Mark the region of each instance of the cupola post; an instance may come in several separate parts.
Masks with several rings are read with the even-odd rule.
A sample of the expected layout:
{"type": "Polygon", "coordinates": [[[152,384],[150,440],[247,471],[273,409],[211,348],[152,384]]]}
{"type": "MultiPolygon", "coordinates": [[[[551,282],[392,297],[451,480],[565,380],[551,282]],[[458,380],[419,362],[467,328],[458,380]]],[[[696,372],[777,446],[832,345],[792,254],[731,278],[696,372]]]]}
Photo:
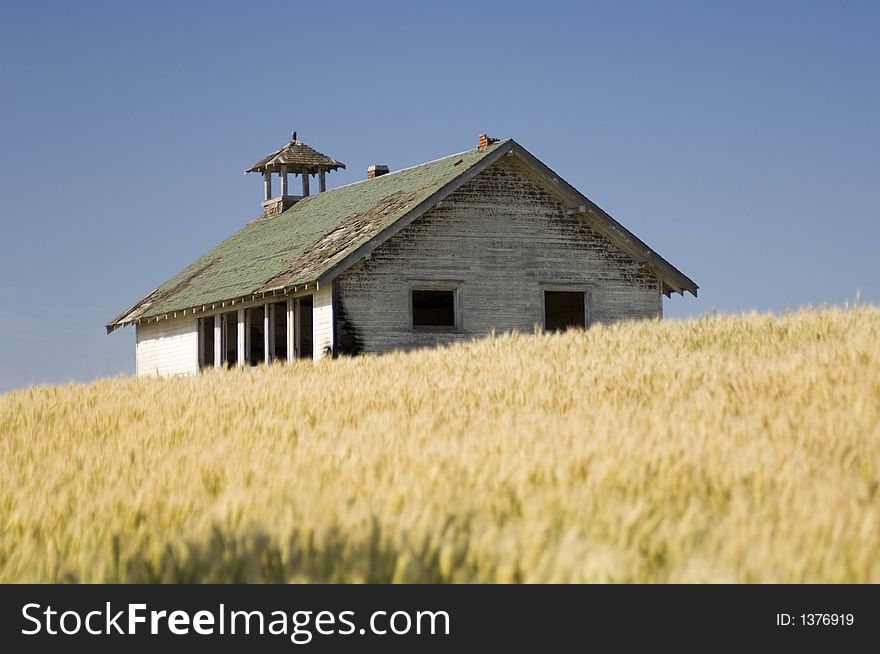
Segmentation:
{"type": "Polygon", "coordinates": [[[281,165],[279,174],[280,180],[280,194],[282,197],[288,195],[288,173],[286,165],[281,165]]]}
{"type": "Polygon", "coordinates": [[[264,186],[264,201],[268,201],[272,198],[271,181],[271,172],[263,172],[264,186]]]}

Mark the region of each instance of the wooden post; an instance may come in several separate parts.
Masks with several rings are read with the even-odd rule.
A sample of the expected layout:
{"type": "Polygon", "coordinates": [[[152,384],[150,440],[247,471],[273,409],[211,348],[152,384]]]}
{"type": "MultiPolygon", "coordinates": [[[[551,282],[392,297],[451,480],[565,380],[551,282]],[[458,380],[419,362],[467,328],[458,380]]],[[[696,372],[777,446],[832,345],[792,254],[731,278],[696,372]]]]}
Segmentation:
{"type": "Polygon", "coordinates": [[[302,171],[302,192],[303,196],[309,196],[309,173],[306,171],[302,171]]]}
{"type": "Polygon", "coordinates": [[[205,338],[205,333],[207,330],[207,324],[203,321],[197,319],[197,327],[198,335],[197,339],[198,345],[196,353],[196,369],[201,370],[207,363],[203,345],[205,338]]]}
{"type": "Polygon", "coordinates": [[[222,367],[223,349],[223,345],[222,314],[216,314],[214,317],[214,367],[217,368],[222,367]]]}
{"type": "Polygon", "coordinates": [[[326,191],[325,178],[325,173],[326,171],[322,168],[319,172],[319,193],[326,191]]]}
{"type": "Polygon", "coordinates": [[[657,315],[658,319],[662,319],[663,315],[663,284],[662,280],[658,274],[658,308],[657,315]]]}
{"type": "Polygon", "coordinates": [[[294,358],[298,359],[300,351],[300,324],[301,326],[300,318],[301,306],[300,299],[298,298],[294,300],[294,343],[293,341],[294,358]]]}
{"type": "Polygon", "coordinates": [[[288,195],[288,175],[286,167],[282,167],[280,173],[280,193],[281,197],[288,195]]]}
{"type": "Polygon", "coordinates": [[[268,200],[271,199],[271,193],[272,195],[271,186],[271,173],[267,171],[263,173],[264,177],[264,200],[268,200]]]}
{"type": "Polygon", "coordinates": [[[247,332],[246,327],[246,314],[244,309],[238,309],[237,316],[237,344],[238,348],[237,357],[237,361],[238,365],[245,365],[247,362],[246,337],[247,332]]]}
{"type": "Polygon", "coordinates": [[[272,341],[270,338],[270,331],[272,323],[270,319],[271,304],[264,304],[263,327],[263,334],[264,362],[268,364],[271,360],[271,349],[270,349],[272,341]]]}
{"type": "Polygon", "coordinates": [[[295,359],[294,345],[295,327],[295,299],[287,299],[287,328],[286,339],[287,361],[292,363],[295,359]]]}

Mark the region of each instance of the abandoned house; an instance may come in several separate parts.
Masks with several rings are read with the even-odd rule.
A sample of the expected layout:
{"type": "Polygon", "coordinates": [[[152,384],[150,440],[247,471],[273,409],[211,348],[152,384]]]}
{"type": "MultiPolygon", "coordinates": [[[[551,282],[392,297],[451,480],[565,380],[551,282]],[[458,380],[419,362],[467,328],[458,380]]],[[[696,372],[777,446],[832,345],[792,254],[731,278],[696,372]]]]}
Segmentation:
{"type": "Polygon", "coordinates": [[[136,325],[136,374],[192,374],[202,368],[417,348],[504,331],[558,330],[620,320],[662,317],[663,295],[697,293],[697,285],[513,140],[494,140],[481,135],[475,149],[391,173],[385,165],[371,165],[365,180],[326,191],[326,174],[346,166],[297,140],[295,132],[291,141],[244,172],[263,175],[262,214],[106,325],[108,333],[124,325],[136,325]],[[294,194],[288,185],[290,176],[301,178],[301,195],[294,194]],[[277,176],[279,195],[272,197],[273,176],[277,176]]]}

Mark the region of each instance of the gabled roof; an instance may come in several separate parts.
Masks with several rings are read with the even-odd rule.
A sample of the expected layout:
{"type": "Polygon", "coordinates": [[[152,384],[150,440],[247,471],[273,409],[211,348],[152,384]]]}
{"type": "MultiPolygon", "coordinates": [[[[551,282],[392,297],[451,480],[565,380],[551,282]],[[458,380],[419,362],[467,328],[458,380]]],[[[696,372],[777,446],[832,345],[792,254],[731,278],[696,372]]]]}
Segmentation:
{"type": "Polygon", "coordinates": [[[663,281],[665,293],[688,291],[696,296],[698,286],[514,141],[506,140],[491,144],[483,150],[473,150],[306,197],[278,216],[256,219],[107,324],[108,332],[127,324],[170,315],[208,310],[227,302],[253,299],[330,281],[469,180],[504,156],[515,156],[543,179],[572,209],[639,262],[655,271],[663,281]]]}
{"type": "Polygon", "coordinates": [[[292,172],[306,172],[314,174],[322,170],[335,170],[339,168],[345,169],[345,165],[331,157],[318,152],[306,144],[296,139],[295,131],[292,140],[288,144],[265,157],[245,171],[245,174],[253,172],[283,172],[281,167],[285,166],[292,172]]]}

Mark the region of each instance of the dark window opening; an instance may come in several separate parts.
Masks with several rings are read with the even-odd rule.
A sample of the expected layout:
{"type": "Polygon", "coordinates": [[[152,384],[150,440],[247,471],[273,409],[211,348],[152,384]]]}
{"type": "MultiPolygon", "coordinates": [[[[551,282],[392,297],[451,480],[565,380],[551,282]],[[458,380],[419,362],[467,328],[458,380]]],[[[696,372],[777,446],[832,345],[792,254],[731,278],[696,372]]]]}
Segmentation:
{"type": "Polygon", "coordinates": [[[308,359],[313,358],[313,296],[307,296],[299,299],[299,323],[298,327],[299,341],[299,358],[308,359]]]}
{"type": "Polygon", "coordinates": [[[273,337],[271,347],[272,360],[287,361],[287,306],[286,302],[272,304],[272,317],[273,337]]]}
{"type": "Polygon", "coordinates": [[[264,361],[265,344],[264,341],[264,307],[260,306],[246,310],[246,324],[248,328],[248,360],[249,365],[255,366],[264,361]]]}
{"type": "Polygon", "coordinates": [[[199,350],[199,369],[210,368],[214,366],[214,347],[215,343],[214,336],[214,328],[215,318],[213,317],[199,319],[198,324],[199,350]]]}
{"type": "Polygon", "coordinates": [[[237,364],[238,350],[238,311],[232,311],[222,314],[222,336],[223,340],[222,353],[222,364],[227,367],[231,367],[237,364]]]}
{"type": "Polygon", "coordinates": [[[412,290],[412,323],[414,327],[455,327],[455,292],[451,290],[412,290]]]}
{"type": "Polygon", "coordinates": [[[583,292],[554,291],[546,291],[544,295],[545,313],[545,327],[547,331],[565,331],[571,328],[582,328],[586,327],[585,308],[585,296],[583,292]]]}

